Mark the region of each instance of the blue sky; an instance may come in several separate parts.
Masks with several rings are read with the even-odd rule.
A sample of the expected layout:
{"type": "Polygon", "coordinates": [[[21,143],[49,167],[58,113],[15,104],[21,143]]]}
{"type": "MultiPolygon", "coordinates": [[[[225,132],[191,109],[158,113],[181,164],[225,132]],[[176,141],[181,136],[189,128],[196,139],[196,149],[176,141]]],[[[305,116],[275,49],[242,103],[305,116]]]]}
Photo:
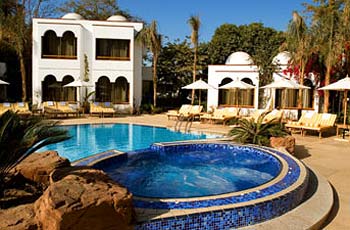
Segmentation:
{"type": "Polygon", "coordinates": [[[124,10],[128,10],[132,15],[137,16],[148,22],[155,20],[158,22],[160,33],[168,37],[172,41],[178,38],[182,40],[192,32],[187,22],[191,15],[198,15],[202,23],[200,31],[200,41],[209,41],[214,33],[216,28],[225,23],[229,23],[238,25],[249,24],[255,22],[260,22],[269,27],[284,31],[287,27],[289,20],[291,19],[293,10],[296,10],[300,12],[304,10],[302,2],[312,3],[312,0],[175,0],[171,1],[165,0],[118,0],[118,5],[124,10]]]}

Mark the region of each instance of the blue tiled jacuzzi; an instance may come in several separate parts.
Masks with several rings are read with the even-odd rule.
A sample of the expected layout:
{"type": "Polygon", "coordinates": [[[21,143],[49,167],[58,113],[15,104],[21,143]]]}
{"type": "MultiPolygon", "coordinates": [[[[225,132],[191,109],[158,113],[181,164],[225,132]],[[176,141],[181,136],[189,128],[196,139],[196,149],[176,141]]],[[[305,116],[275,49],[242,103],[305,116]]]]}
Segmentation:
{"type": "MultiPolygon", "coordinates": [[[[215,152],[216,154],[233,152],[232,157],[237,157],[240,161],[244,161],[241,154],[246,155],[249,163],[270,161],[270,165],[265,166],[261,173],[270,173],[272,177],[268,177],[258,185],[236,190],[228,190],[224,193],[218,193],[195,197],[190,195],[175,197],[163,197],[145,196],[140,189],[136,197],[134,194],[134,205],[139,218],[135,229],[229,229],[252,225],[277,217],[296,207],[302,200],[307,187],[308,177],[307,171],[301,163],[290,156],[273,149],[253,146],[246,146],[224,143],[204,143],[184,142],[182,143],[171,143],[155,144],[146,149],[124,153],[112,151],[97,155],[92,158],[80,161],[78,165],[91,165],[96,168],[108,171],[113,167],[119,167],[125,162],[145,154],[156,153],[162,156],[166,154],[183,154],[189,152],[215,152]],[[274,168],[269,170],[266,168],[274,168]]],[[[250,168],[256,169],[250,164],[250,168]]],[[[173,184],[170,179],[169,184],[173,184]]]]}

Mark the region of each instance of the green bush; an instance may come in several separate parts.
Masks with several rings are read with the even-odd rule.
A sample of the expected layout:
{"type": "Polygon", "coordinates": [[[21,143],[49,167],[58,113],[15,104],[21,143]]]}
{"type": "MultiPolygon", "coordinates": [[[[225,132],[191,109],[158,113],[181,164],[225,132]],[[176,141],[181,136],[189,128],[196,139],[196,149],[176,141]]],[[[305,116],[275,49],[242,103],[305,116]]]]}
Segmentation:
{"type": "Polygon", "coordinates": [[[264,123],[263,123],[266,113],[261,114],[256,122],[252,119],[241,119],[237,122],[238,126],[232,129],[229,133],[230,136],[232,136],[234,141],[245,144],[254,144],[258,145],[269,146],[270,141],[270,137],[283,137],[289,134],[289,131],[285,128],[283,123],[277,122],[274,120],[264,123]]]}

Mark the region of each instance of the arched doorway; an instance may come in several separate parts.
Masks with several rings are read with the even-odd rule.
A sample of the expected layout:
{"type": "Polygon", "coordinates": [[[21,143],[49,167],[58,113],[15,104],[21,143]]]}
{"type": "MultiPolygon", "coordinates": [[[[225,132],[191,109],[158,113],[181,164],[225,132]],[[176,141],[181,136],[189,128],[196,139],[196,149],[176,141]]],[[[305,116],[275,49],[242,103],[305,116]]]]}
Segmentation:
{"type": "Polygon", "coordinates": [[[96,95],[95,100],[99,102],[111,102],[111,89],[112,87],[109,78],[105,76],[101,76],[96,83],[95,88],[96,86],[96,95]]]}
{"type": "MultiPolygon", "coordinates": [[[[61,97],[62,101],[77,101],[76,94],[77,87],[63,87],[62,90],[62,95],[61,97]]],[[[72,76],[68,75],[62,79],[62,86],[66,85],[74,81],[74,78],[72,76]]]]}
{"type": "Polygon", "coordinates": [[[56,80],[55,76],[51,75],[47,75],[42,82],[42,100],[45,101],[55,101],[60,100],[61,88],[61,84],[56,80]]]}
{"type": "MultiPolygon", "coordinates": [[[[219,105],[229,105],[233,104],[232,98],[233,96],[233,92],[232,90],[224,89],[219,89],[219,105]]],[[[219,87],[220,87],[229,83],[233,81],[232,79],[227,77],[228,78],[224,78],[219,85],[219,87]]]]}
{"type": "Polygon", "coordinates": [[[304,79],[304,85],[310,87],[310,89],[307,89],[303,90],[303,97],[302,101],[303,105],[303,108],[313,108],[314,92],[314,86],[311,80],[309,79],[304,79]]]}
{"type": "Polygon", "coordinates": [[[115,82],[112,86],[112,102],[115,103],[128,103],[129,101],[129,83],[128,83],[126,78],[124,77],[118,77],[115,82]]]}

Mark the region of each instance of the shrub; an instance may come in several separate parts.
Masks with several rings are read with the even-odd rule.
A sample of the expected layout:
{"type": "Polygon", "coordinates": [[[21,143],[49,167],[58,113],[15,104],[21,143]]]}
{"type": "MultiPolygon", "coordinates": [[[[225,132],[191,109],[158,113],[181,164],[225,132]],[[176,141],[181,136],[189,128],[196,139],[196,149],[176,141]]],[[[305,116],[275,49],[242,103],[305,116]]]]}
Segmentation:
{"type": "Polygon", "coordinates": [[[283,123],[278,122],[277,123],[275,119],[265,123],[263,122],[265,117],[266,113],[261,114],[256,122],[252,119],[240,119],[238,122],[238,127],[233,128],[230,132],[229,135],[233,137],[233,141],[234,140],[240,143],[249,144],[254,144],[258,145],[269,146],[270,137],[283,137],[289,134],[288,130],[285,128],[283,123]]]}
{"type": "Polygon", "coordinates": [[[24,119],[20,118],[17,114],[10,111],[8,111],[0,116],[0,197],[3,196],[3,192],[5,188],[5,180],[9,173],[14,167],[28,156],[44,146],[66,140],[69,138],[67,131],[57,127],[57,122],[45,120],[37,117],[32,117],[24,119]]]}

